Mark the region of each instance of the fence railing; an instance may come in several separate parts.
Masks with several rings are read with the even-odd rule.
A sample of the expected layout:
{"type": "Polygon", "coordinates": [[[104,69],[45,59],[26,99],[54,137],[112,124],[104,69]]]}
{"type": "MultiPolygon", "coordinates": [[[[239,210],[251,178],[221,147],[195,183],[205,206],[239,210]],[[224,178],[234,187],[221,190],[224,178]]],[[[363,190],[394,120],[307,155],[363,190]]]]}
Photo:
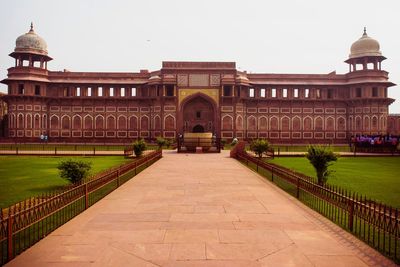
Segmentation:
{"type": "MultiPolygon", "coordinates": [[[[122,155],[124,150],[130,144],[108,144],[78,143],[74,144],[52,143],[40,142],[42,143],[0,143],[0,154],[5,155],[34,155],[38,154],[43,155],[84,155],[88,156],[103,155],[109,154],[111,155],[118,154],[122,155]]],[[[153,150],[157,149],[157,145],[152,143],[148,145],[148,149],[153,150]]]]}
{"type": "Polygon", "coordinates": [[[144,169],[162,157],[162,150],[156,150],[134,161],[109,170],[84,183],[66,190],[60,193],[51,193],[27,200],[11,207],[0,213],[0,265],[4,264],[37,242],[48,234],[86,209],[144,169]]]}
{"type": "Polygon", "coordinates": [[[399,209],[394,208],[374,201],[368,198],[338,187],[329,185],[323,186],[317,184],[314,178],[306,176],[276,165],[267,163],[254,157],[249,155],[245,152],[237,152],[235,157],[249,166],[310,207],[328,218],[340,226],[396,262],[400,264],[400,218],[399,209]]]}

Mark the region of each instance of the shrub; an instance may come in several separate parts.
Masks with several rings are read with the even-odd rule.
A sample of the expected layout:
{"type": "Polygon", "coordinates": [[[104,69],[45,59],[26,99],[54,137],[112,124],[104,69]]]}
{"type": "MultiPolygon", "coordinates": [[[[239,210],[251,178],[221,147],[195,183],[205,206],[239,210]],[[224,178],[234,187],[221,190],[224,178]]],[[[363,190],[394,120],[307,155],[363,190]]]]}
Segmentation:
{"type": "Polygon", "coordinates": [[[136,157],[140,157],[143,153],[143,151],[145,151],[147,147],[147,146],[144,140],[143,139],[139,139],[133,143],[133,149],[136,157]]]}
{"type": "Polygon", "coordinates": [[[253,140],[250,145],[250,150],[252,151],[261,159],[263,154],[267,154],[266,153],[268,150],[270,145],[269,144],[268,140],[264,139],[255,139],[257,140],[253,140]]]}
{"type": "Polygon", "coordinates": [[[325,147],[310,145],[308,148],[307,152],[306,157],[310,162],[313,166],[316,171],[317,175],[318,183],[320,185],[324,185],[332,171],[328,170],[328,167],[332,164],[329,162],[336,161],[337,161],[338,155],[334,153],[327,147],[325,147]]]}
{"type": "Polygon", "coordinates": [[[159,149],[163,149],[161,148],[167,144],[167,140],[161,137],[157,137],[156,142],[158,146],[159,149]]]}
{"type": "Polygon", "coordinates": [[[223,149],[225,146],[227,142],[226,139],[221,139],[221,148],[223,149]]]}
{"type": "Polygon", "coordinates": [[[170,148],[171,144],[172,146],[173,140],[171,139],[165,139],[166,142],[165,145],[167,148],[170,148]]]}
{"type": "Polygon", "coordinates": [[[68,180],[69,181],[74,184],[80,183],[82,180],[88,176],[91,168],[91,162],[77,161],[70,159],[68,160],[62,161],[58,164],[57,168],[59,169],[60,177],[61,177],[68,180]]]}

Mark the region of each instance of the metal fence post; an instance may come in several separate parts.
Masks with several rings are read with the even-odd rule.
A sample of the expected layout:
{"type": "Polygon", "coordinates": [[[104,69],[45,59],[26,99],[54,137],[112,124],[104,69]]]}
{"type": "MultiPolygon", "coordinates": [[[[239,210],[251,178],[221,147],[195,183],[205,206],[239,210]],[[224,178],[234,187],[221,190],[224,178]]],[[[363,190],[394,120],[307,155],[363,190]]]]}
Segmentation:
{"type": "Polygon", "coordinates": [[[256,170],[258,173],[258,167],[259,163],[258,165],[259,161],[260,160],[256,160],[256,170]]]}
{"type": "Polygon", "coordinates": [[[137,174],[137,161],[133,162],[135,163],[134,166],[134,173],[136,177],[137,174]]]}
{"type": "Polygon", "coordinates": [[[88,198],[89,197],[88,194],[88,183],[85,183],[85,209],[88,209],[89,204],[88,201],[89,201],[88,198]]]}
{"type": "Polygon", "coordinates": [[[296,191],[296,198],[299,198],[299,189],[300,179],[301,178],[297,177],[297,181],[296,186],[297,186],[296,191]]]}
{"type": "Polygon", "coordinates": [[[117,173],[117,187],[121,186],[120,185],[120,179],[119,178],[120,174],[120,170],[118,168],[117,173]]]}
{"type": "Polygon", "coordinates": [[[12,260],[13,256],[13,223],[11,214],[9,212],[7,227],[7,259],[8,261],[12,260]]]}
{"type": "Polygon", "coordinates": [[[353,231],[354,213],[354,201],[349,198],[348,200],[349,210],[348,226],[349,230],[350,231],[352,232],[353,231]]]}
{"type": "Polygon", "coordinates": [[[274,169],[272,166],[271,171],[271,179],[273,183],[274,180],[274,169]]]}

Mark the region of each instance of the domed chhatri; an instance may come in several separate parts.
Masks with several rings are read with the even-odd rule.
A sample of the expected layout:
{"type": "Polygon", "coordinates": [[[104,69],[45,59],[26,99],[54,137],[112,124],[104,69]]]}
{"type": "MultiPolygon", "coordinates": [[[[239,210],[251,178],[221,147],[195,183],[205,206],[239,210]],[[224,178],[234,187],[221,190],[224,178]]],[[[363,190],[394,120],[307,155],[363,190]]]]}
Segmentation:
{"type": "Polygon", "coordinates": [[[366,32],[366,28],[364,28],[364,32],[361,38],[352,44],[351,48],[351,52],[349,56],[350,59],[354,58],[365,57],[374,56],[381,57],[382,55],[381,51],[380,50],[380,45],[378,41],[368,36],[366,32]]]}
{"type": "Polygon", "coordinates": [[[27,33],[18,37],[16,40],[16,46],[14,51],[17,52],[28,52],[41,55],[46,55],[48,54],[47,47],[45,40],[35,33],[33,27],[33,23],[31,23],[30,31],[27,33]]]}

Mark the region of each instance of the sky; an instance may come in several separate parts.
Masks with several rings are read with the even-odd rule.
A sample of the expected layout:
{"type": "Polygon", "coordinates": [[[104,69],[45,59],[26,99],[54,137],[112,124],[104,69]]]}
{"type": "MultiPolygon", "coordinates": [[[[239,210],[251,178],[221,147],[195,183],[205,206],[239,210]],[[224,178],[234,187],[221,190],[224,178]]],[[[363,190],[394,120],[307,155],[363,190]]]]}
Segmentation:
{"type": "MultiPolygon", "coordinates": [[[[337,0],[333,1],[319,0],[185,0],[111,0],[69,0],[65,1],[47,0],[0,0],[0,79],[6,78],[8,68],[13,66],[14,60],[7,55],[14,50],[16,38],[29,31],[29,25],[33,21],[36,33],[46,40],[49,54],[54,60],[49,63],[49,69],[55,71],[66,69],[73,71],[137,72],[141,69],[156,70],[161,69],[161,62],[170,60],[183,61],[235,61],[239,70],[262,73],[318,73],[325,74],[334,71],[341,74],[348,72],[348,65],[344,62],[348,57],[352,43],[359,39],[363,32],[363,27],[367,27],[368,35],[380,42],[382,54],[389,59],[383,62],[382,68],[389,72],[390,81],[400,85],[400,29],[400,0],[337,0]]],[[[389,87],[389,96],[397,100],[390,106],[389,113],[400,113],[400,86],[389,87]]],[[[0,91],[6,92],[6,86],[1,84],[0,91]]]]}

